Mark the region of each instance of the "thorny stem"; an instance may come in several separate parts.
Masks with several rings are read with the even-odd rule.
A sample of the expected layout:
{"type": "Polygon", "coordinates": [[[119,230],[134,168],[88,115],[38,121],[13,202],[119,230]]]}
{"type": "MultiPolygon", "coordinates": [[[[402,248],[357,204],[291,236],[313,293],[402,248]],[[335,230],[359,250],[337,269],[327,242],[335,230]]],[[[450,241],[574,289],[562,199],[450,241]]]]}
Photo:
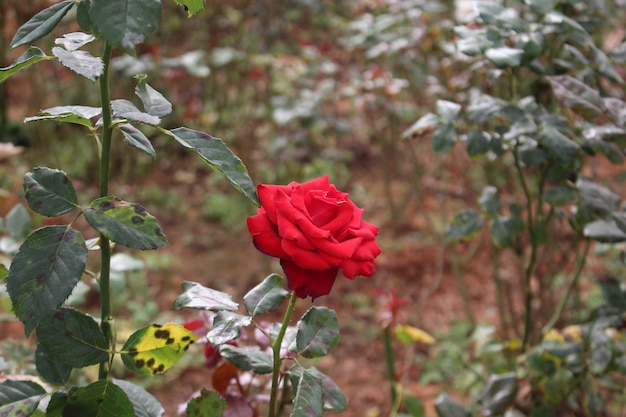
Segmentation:
{"type": "MultiPolygon", "coordinates": [[[[99,186],[100,197],[108,196],[109,189],[111,142],[113,128],[112,123],[112,115],[110,99],[109,72],[109,66],[112,54],[112,47],[106,40],[103,54],[104,70],[100,78],[100,86],[102,113],[103,130],[102,137],[102,145],[100,159],[100,188],[99,186]]],[[[101,327],[110,348],[114,351],[115,343],[112,325],[111,297],[110,288],[110,271],[111,249],[109,240],[101,234],[100,238],[101,258],[100,285],[101,309],[101,327]]],[[[99,379],[104,379],[108,377],[109,371],[109,364],[112,358],[100,364],[99,379]]]]}
{"type": "Polygon", "coordinates": [[[295,292],[292,292],[286,312],[278,334],[272,344],[273,358],[273,369],[271,390],[270,395],[268,417],[277,417],[276,408],[276,404],[279,385],[279,380],[281,364],[282,363],[280,355],[281,345],[287,329],[297,300],[297,296],[295,292]]]}
{"type": "Polygon", "coordinates": [[[583,251],[580,255],[577,260],[576,268],[567,288],[555,312],[549,321],[542,329],[542,333],[545,334],[551,330],[560,318],[566,306],[573,289],[577,284],[583,269],[591,244],[591,240],[587,240],[584,247],[583,251]]]}

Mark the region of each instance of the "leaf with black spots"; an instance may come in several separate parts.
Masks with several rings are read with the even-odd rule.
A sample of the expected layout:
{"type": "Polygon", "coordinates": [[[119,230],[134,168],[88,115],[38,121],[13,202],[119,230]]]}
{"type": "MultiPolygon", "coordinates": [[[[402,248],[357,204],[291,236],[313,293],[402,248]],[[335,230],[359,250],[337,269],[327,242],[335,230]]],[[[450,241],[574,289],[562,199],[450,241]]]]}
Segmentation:
{"type": "Polygon", "coordinates": [[[69,296],[84,272],[88,252],[83,237],[78,231],[62,226],[47,226],[35,231],[28,236],[13,259],[7,280],[7,288],[13,305],[14,313],[24,323],[26,336],[30,334],[37,325],[55,311],[69,296]]]}
{"type": "Polygon", "coordinates": [[[61,308],[50,316],[37,327],[37,334],[39,341],[45,348],[51,356],[72,367],[79,368],[100,363],[108,359],[108,344],[104,335],[97,322],[90,316],[77,310],[69,308],[61,308]]]}
{"type": "Polygon", "coordinates": [[[156,219],[151,215],[139,204],[127,202],[112,196],[98,198],[93,201],[88,208],[84,209],[84,215],[91,226],[110,240],[127,247],[143,250],[155,249],[167,245],[167,241],[161,228],[156,219]]]}
{"type": "Polygon", "coordinates": [[[297,327],[296,344],[297,353],[307,358],[313,358],[327,355],[339,340],[339,326],[336,315],[334,311],[325,307],[311,307],[304,315],[298,323],[297,327]]]}
{"type": "Polygon", "coordinates": [[[31,209],[40,214],[51,217],[58,216],[79,208],[77,195],[71,181],[64,172],[59,170],[41,167],[36,169],[31,173],[25,175],[23,185],[25,196],[31,209]]]}
{"type": "Polygon", "coordinates": [[[154,324],[139,330],[132,334],[124,345],[121,354],[124,364],[131,370],[139,375],[150,376],[161,374],[175,364],[182,356],[191,344],[198,340],[198,336],[180,325],[173,323],[162,325],[154,324]]]}

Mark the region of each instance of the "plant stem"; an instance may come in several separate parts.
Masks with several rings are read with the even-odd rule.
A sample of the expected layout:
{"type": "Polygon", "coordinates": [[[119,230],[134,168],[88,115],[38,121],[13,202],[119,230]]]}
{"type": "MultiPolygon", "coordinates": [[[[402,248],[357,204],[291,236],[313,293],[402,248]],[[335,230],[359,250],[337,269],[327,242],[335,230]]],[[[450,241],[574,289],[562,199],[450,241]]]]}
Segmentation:
{"type": "Polygon", "coordinates": [[[281,360],[280,353],[282,342],[289,324],[297,299],[296,293],[292,292],[286,312],[278,334],[272,344],[273,358],[273,369],[271,391],[270,395],[268,417],[277,417],[276,412],[276,403],[279,384],[279,380],[281,364],[281,360]]]}
{"type": "Polygon", "coordinates": [[[392,343],[392,331],[390,326],[385,327],[383,336],[385,353],[385,359],[387,371],[387,375],[390,386],[390,396],[392,407],[395,406],[397,400],[396,379],[394,356],[393,348],[392,343]]]}
{"type": "MultiPolygon", "coordinates": [[[[102,113],[103,128],[102,139],[102,148],[100,158],[100,185],[99,189],[101,197],[107,196],[109,191],[110,162],[112,129],[112,114],[110,102],[109,67],[112,54],[112,48],[110,44],[105,41],[105,46],[103,55],[104,69],[103,73],[100,78],[100,86],[102,113]]],[[[110,348],[114,351],[115,343],[112,326],[111,298],[110,287],[110,270],[111,250],[110,241],[104,236],[100,235],[101,259],[100,286],[101,310],[101,327],[110,348]]],[[[108,377],[109,370],[108,368],[111,358],[109,360],[102,363],[100,367],[99,378],[104,379],[108,377]]]]}
{"type": "Polygon", "coordinates": [[[533,268],[536,260],[537,250],[536,227],[532,210],[532,204],[531,195],[523,173],[517,152],[517,148],[513,148],[513,153],[516,170],[526,199],[527,209],[527,221],[530,238],[531,252],[525,269],[524,278],[525,310],[524,312],[525,316],[522,343],[522,351],[525,351],[528,342],[530,338],[532,318],[532,297],[531,280],[533,268]]]}
{"type": "Polygon", "coordinates": [[[549,321],[542,329],[542,333],[545,334],[551,330],[560,318],[566,306],[573,289],[577,284],[586,261],[587,256],[591,245],[591,240],[588,239],[585,244],[582,254],[578,258],[575,271],[569,284],[555,312],[549,321]]]}

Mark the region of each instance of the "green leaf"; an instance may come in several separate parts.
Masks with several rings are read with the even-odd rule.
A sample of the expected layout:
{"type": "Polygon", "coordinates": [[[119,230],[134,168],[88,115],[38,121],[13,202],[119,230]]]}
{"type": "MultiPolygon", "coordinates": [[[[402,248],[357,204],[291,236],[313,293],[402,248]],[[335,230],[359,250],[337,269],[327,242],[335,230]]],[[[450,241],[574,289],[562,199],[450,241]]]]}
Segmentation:
{"type": "Polygon", "coordinates": [[[556,129],[550,126],[545,126],[539,137],[539,141],[549,155],[558,162],[562,167],[572,167],[578,160],[581,155],[581,149],[579,145],[565,136],[556,129]]]}
{"type": "Polygon", "coordinates": [[[485,415],[500,415],[506,411],[514,402],[518,387],[516,374],[514,372],[498,375],[491,375],[484,389],[478,396],[477,401],[482,405],[485,415]]]}
{"type": "Polygon", "coordinates": [[[133,405],[122,389],[108,379],[104,379],[95,382],[85,387],[81,387],[71,392],[63,410],[63,417],[134,417],[134,410],[133,405]]]}
{"type": "Polygon", "coordinates": [[[182,284],[183,293],[177,297],[172,308],[178,310],[184,308],[191,308],[218,312],[223,310],[234,311],[238,311],[239,305],[231,299],[233,298],[229,294],[205,287],[198,283],[186,281],[182,284]]]}
{"type": "Polygon", "coordinates": [[[118,119],[125,119],[130,121],[134,121],[151,125],[158,126],[162,120],[158,117],[141,111],[131,102],[124,99],[111,100],[111,105],[114,116],[118,119]]]}
{"type": "Polygon", "coordinates": [[[81,0],[77,6],[76,19],[81,29],[85,32],[95,33],[94,24],[89,13],[90,8],[91,4],[90,0],[81,0]]]}
{"type": "Polygon", "coordinates": [[[426,415],[424,403],[418,398],[410,394],[407,394],[404,399],[404,404],[407,412],[410,417],[425,417],[426,415]]]}
{"type": "Polygon", "coordinates": [[[114,384],[121,388],[125,393],[133,405],[135,413],[134,417],[164,417],[165,411],[156,398],[143,388],[130,382],[125,380],[113,379],[114,384]]]}
{"type": "Polygon", "coordinates": [[[497,188],[493,186],[485,186],[479,198],[478,202],[484,212],[490,215],[496,214],[501,208],[501,204],[497,188]]]}
{"type": "Polygon", "coordinates": [[[204,388],[202,388],[199,396],[192,399],[188,402],[186,409],[186,416],[217,417],[222,417],[227,406],[226,402],[217,392],[208,390],[204,388]]]}
{"type": "Polygon", "coordinates": [[[471,102],[466,111],[467,117],[472,121],[479,124],[487,123],[490,120],[502,110],[508,103],[501,99],[487,95],[482,95],[471,102]]]}
{"type": "Polygon", "coordinates": [[[273,311],[279,308],[288,294],[288,291],[284,289],[285,279],[281,276],[277,274],[271,274],[265,278],[262,282],[249,291],[243,298],[246,310],[252,317],[273,311]]]}
{"type": "Polygon", "coordinates": [[[444,100],[437,100],[436,105],[437,113],[446,124],[454,124],[457,120],[462,108],[460,104],[444,100]]]}
{"type": "Polygon", "coordinates": [[[500,217],[495,218],[490,221],[490,228],[492,237],[496,245],[501,248],[510,247],[516,242],[518,237],[521,236],[524,230],[524,223],[520,218],[516,217],[498,216],[500,217]]]}
{"type": "Polygon", "coordinates": [[[184,6],[188,12],[188,17],[190,17],[196,14],[204,9],[205,5],[205,0],[175,0],[177,4],[184,6]]]}
{"type": "Polygon", "coordinates": [[[473,129],[468,133],[467,138],[466,146],[468,155],[473,158],[486,154],[489,149],[490,141],[490,137],[489,133],[479,130],[473,129]]]}
{"type": "Polygon", "coordinates": [[[139,81],[135,89],[135,92],[142,102],[145,111],[150,115],[158,117],[162,117],[166,116],[172,112],[172,105],[163,95],[147,84],[145,75],[144,77],[139,77],[139,81]]]}
{"type": "Polygon", "coordinates": [[[600,140],[589,140],[584,144],[583,148],[589,151],[593,155],[600,154],[605,156],[611,163],[616,165],[624,163],[625,159],[623,151],[619,148],[616,144],[607,142],[600,140]]]}
{"type": "Polygon", "coordinates": [[[308,310],[300,320],[297,325],[296,346],[297,352],[304,357],[309,358],[313,358],[327,355],[339,340],[339,326],[336,315],[334,311],[325,307],[319,307],[315,306],[308,310]]]}
{"type": "Polygon", "coordinates": [[[496,66],[500,68],[512,68],[519,67],[521,63],[524,53],[524,49],[505,47],[499,47],[497,48],[491,48],[486,50],[485,54],[486,58],[496,66]]]}
{"type": "Polygon", "coordinates": [[[451,150],[454,146],[456,142],[457,136],[457,130],[455,126],[451,124],[444,124],[435,130],[432,140],[432,149],[436,155],[441,155],[445,154],[451,150]]]}
{"type": "Polygon", "coordinates": [[[252,323],[252,317],[243,315],[230,311],[219,311],[214,318],[213,327],[206,335],[207,340],[212,344],[217,346],[238,338],[240,335],[240,328],[248,326],[252,323]]]}
{"type": "Polygon", "coordinates": [[[74,105],[72,106],[58,106],[46,109],[40,112],[39,116],[28,117],[24,119],[24,123],[35,121],[46,120],[69,123],[73,123],[85,126],[91,129],[94,126],[90,120],[101,115],[101,108],[86,106],[74,105]]]}
{"type": "Polygon", "coordinates": [[[543,15],[553,10],[555,5],[553,0],[525,0],[525,3],[530,7],[533,12],[543,15]]]}
{"type": "Polygon", "coordinates": [[[227,344],[224,344],[219,347],[220,354],[239,369],[247,371],[252,371],[258,374],[269,374],[273,372],[273,364],[272,359],[268,353],[266,352],[245,347],[238,347],[227,344]]]}
{"type": "Polygon", "coordinates": [[[613,278],[601,280],[600,286],[601,284],[602,293],[604,300],[609,306],[613,307],[622,312],[626,311],[626,290],[622,289],[619,281],[613,278]]]}
{"type": "Polygon", "coordinates": [[[621,197],[606,187],[589,180],[583,178],[576,182],[576,186],[584,204],[602,216],[618,211],[621,199],[621,197]]]}
{"type": "Polygon", "coordinates": [[[4,83],[6,79],[15,73],[37,62],[45,60],[51,60],[55,57],[48,56],[40,49],[36,47],[31,47],[14,61],[10,66],[6,67],[0,68],[0,84],[4,83]]]}
{"type": "Polygon", "coordinates": [[[576,191],[572,187],[566,186],[555,186],[545,191],[543,198],[547,203],[555,207],[564,205],[565,204],[572,203],[576,201],[577,195],[576,191]]]}
{"type": "Polygon", "coordinates": [[[77,196],[71,181],[63,171],[42,167],[36,169],[31,173],[25,174],[23,186],[26,198],[30,208],[36,212],[43,215],[52,217],[61,215],[69,212],[79,207],[77,196]]]}
{"type": "Polygon", "coordinates": [[[62,307],[37,326],[37,334],[39,341],[53,357],[72,367],[79,368],[100,363],[108,359],[108,344],[97,322],[92,317],[74,309],[62,307]]]}
{"type": "Polygon", "coordinates": [[[123,134],[125,141],[129,144],[141,150],[154,157],[156,156],[156,152],[153,147],[150,141],[139,129],[132,125],[127,123],[117,125],[117,127],[123,134]]]}
{"type": "Polygon", "coordinates": [[[448,227],[446,233],[446,242],[456,242],[466,240],[472,238],[481,230],[483,223],[483,219],[479,212],[473,209],[466,209],[455,215],[448,227]]]}
{"type": "Polygon", "coordinates": [[[324,405],[322,389],[322,383],[321,379],[306,369],[301,368],[296,364],[289,370],[289,375],[291,383],[296,392],[293,401],[294,407],[290,417],[318,417],[323,416],[324,409],[324,405]]]}
{"type": "Polygon", "coordinates": [[[95,81],[104,73],[104,63],[101,58],[92,56],[91,54],[86,51],[77,50],[75,51],[67,51],[66,49],[59,47],[53,47],[52,50],[53,55],[58,59],[60,63],[77,74],[86,78],[91,81],[95,81]]]}
{"type": "Polygon", "coordinates": [[[557,98],[565,107],[569,108],[583,116],[585,119],[592,120],[603,113],[603,100],[597,90],[588,86],[581,81],[567,75],[561,75],[559,76],[551,76],[547,77],[557,98]]]}
{"type": "Polygon", "coordinates": [[[116,197],[110,196],[99,198],[93,201],[88,208],[83,210],[85,217],[91,226],[110,240],[127,247],[144,250],[155,249],[167,245],[167,241],[163,232],[156,219],[151,215],[139,204],[126,202],[116,197]]]}
{"type": "Polygon", "coordinates": [[[31,43],[45,36],[52,31],[65,15],[73,6],[76,3],[75,0],[64,0],[39,12],[19,28],[10,43],[10,47],[14,48],[20,45],[31,43]]]}
{"type": "Polygon", "coordinates": [[[436,127],[440,124],[439,116],[433,113],[427,113],[415,122],[413,125],[403,132],[403,139],[417,138],[429,134],[434,131],[436,127]]]}
{"type": "Polygon", "coordinates": [[[46,349],[42,343],[38,343],[36,348],[35,361],[37,372],[41,378],[51,384],[60,386],[65,385],[68,381],[72,371],[72,367],[64,363],[54,356],[46,349]]]}
{"type": "Polygon", "coordinates": [[[626,241],[626,233],[618,227],[614,220],[596,220],[585,225],[583,231],[584,236],[596,241],[606,243],[618,243],[626,241]]]}
{"type": "MultiPolygon", "coordinates": [[[[324,410],[332,410],[337,413],[341,413],[347,409],[346,397],[345,396],[339,387],[331,378],[314,367],[312,367],[306,370],[314,376],[320,379],[322,383],[322,391],[324,407],[324,410]]],[[[290,372],[295,369],[298,373],[299,367],[295,366],[290,369],[290,372]]]]}
{"type": "Polygon", "coordinates": [[[162,6],[160,0],[147,0],[143,1],[131,0],[90,0],[91,6],[89,12],[92,22],[107,41],[114,46],[120,47],[130,54],[134,54],[134,49],[136,45],[144,42],[146,37],[155,31],[160,20],[162,6]]]}
{"type": "Polygon", "coordinates": [[[445,393],[441,393],[437,398],[434,404],[435,410],[439,417],[470,417],[472,413],[468,409],[451,398],[445,393]]]}
{"type": "Polygon", "coordinates": [[[182,326],[174,323],[168,323],[164,325],[154,324],[143,328],[132,334],[123,346],[121,356],[124,363],[128,368],[139,375],[150,376],[161,374],[175,364],[182,356],[191,344],[198,340],[197,336],[182,326]]]}
{"type": "Polygon", "coordinates": [[[590,358],[589,365],[589,369],[593,374],[600,375],[604,373],[610,364],[613,357],[611,346],[610,347],[611,341],[608,336],[604,331],[604,329],[595,327],[591,334],[590,358]]]}
{"type": "Polygon", "coordinates": [[[46,409],[46,417],[63,417],[63,409],[65,406],[69,397],[68,392],[75,392],[76,388],[77,387],[73,387],[67,392],[57,391],[53,393],[46,409]]]}
{"type": "Polygon", "coordinates": [[[37,230],[28,236],[13,259],[7,280],[7,288],[12,301],[15,314],[25,325],[25,332],[28,336],[36,326],[56,310],[66,300],[81,277],[84,270],[88,252],[82,236],[78,231],[62,226],[49,226],[37,230]]]}
{"type": "Polygon", "coordinates": [[[26,238],[31,231],[32,225],[29,213],[21,203],[18,203],[10,210],[5,219],[6,225],[6,230],[15,240],[22,240],[26,238]]]}
{"type": "MultiPolygon", "coordinates": [[[[626,139],[626,129],[613,125],[592,125],[585,128],[582,132],[584,137],[589,140],[614,142],[623,143],[626,139]]],[[[626,102],[621,102],[625,110],[626,108],[626,102]]],[[[610,115],[617,118],[620,116],[614,115],[610,115]]]]}
{"type": "Polygon", "coordinates": [[[5,406],[9,404],[29,398],[44,395],[46,393],[45,389],[35,382],[24,380],[12,380],[8,379],[0,382],[0,406],[5,406]]]}
{"type": "Polygon", "coordinates": [[[255,186],[247,171],[247,169],[241,160],[219,139],[202,132],[182,127],[171,130],[165,130],[164,132],[173,137],[182,145],[187,148],[195,150],[199,155],[203,159],[221,174],[237,189],[258,206],[260,205],[256,192],[255,186]]]}

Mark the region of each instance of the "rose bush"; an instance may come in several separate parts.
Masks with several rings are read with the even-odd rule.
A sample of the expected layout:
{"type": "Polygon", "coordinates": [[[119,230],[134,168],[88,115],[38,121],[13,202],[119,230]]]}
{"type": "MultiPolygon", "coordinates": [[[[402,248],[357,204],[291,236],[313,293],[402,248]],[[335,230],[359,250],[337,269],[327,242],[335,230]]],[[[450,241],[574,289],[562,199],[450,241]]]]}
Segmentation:
{"type": "Polygon", "coordinates": [[[375,240],[378,233],[378,227],[362,220],[363,209],[359,208],[349,199],[348,194],[340,191],[330,182],[327,175],[304,183],[291,182],[287,185],[258,185],[257,190],[261,206],[258,210],[257,214],[248,218],[247,224],[256,248],[267,255],[279,258],[290,288],[298,297],[305,298],[311,295],[313,299],[329,293],[340,268],[346,278],[353,279],[358,275],[371,277],[375,272],[374,260],[382,252],[375,240]]]}

